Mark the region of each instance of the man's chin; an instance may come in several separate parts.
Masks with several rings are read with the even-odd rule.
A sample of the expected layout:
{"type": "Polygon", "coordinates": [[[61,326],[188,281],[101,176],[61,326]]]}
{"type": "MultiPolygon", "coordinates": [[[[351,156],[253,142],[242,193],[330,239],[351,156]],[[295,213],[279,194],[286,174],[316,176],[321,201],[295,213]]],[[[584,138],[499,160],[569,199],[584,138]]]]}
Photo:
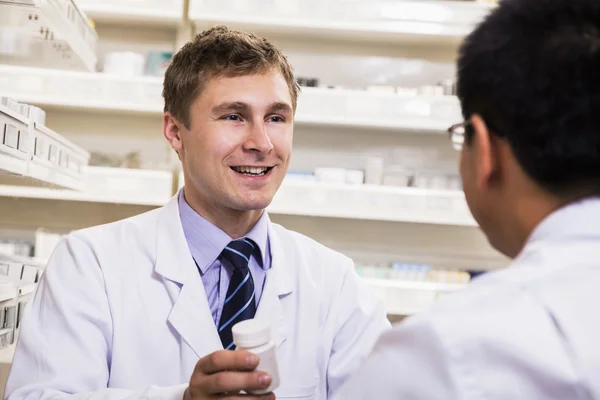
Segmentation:
{"type": "Polygon", "coordinates": [[[264,210],[271,204],[272,198],[267,199],[253,200],[248,200],[237,203],[235,208],[239,211],[257,211],[264,210]]]}

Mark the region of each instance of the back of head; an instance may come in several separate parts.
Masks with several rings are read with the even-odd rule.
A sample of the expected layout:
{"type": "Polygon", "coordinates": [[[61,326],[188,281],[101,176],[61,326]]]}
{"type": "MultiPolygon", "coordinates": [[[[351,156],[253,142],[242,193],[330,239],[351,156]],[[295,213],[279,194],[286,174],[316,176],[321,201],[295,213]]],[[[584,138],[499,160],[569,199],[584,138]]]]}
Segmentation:
{"type": "Polygon", "coordinates": [[[188,127],[190,123],[189,111],[192,103],[198,97],[209,80],[215,77],[236,77],[267,72],[272,69],[278,70],[286,80],[295,110],[299,88],[295,80],[292,68],[284,54],[267,40],[248,33],[229,29],[223,26],[219,26],[202,32],[177,52],[165,74],[163,93],[165,104],[164,112],[169,112],[176,118],[188,127]]]}
{"type": "Polygon", "coordinates": [[[559,197],[564,196],[600,194],[600,0],[504,0],[466,40],[461,48],[458,66],[458,91],[465,119],[476,113],[482,116],[492,133],[505,139],[509,144],[518,162],[527,176],[544,189],[559,197]]]}

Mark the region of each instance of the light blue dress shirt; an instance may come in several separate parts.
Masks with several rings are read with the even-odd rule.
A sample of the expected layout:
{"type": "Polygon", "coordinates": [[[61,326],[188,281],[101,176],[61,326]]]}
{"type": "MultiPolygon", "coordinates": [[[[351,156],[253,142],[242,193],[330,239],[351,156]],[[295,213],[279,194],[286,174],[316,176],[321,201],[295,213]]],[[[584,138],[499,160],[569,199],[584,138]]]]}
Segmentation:
{"type": "Polygon", "coordinates": [[[524,249],[507,270],[489,273],[474,281],[468,289],[450,295],[427,312],[409,319],[381,337],[369,358],[340,392],[339,399],[516,400],[583,400],[600,399],[600,199],[589,199],[568,206],[553,213],[535,229],[524,249]]]}
{"type": "MultiPolygon", "coordinates": [[[[222,251],[232,240],[226,233],[202,217],[192,209],[186,201],[184,195],[184,189],[181,189],[178,195],[179,213],[183,229],[191,254],[198,266],[206,293],[211,313],[216,326],[220,319],[233,269],[229,263],[224,267],[219,258],[222,251]]],[[[249,267],[255,286],[255,298],[258,307],[263,289],[267,270],[271,267],[270,245],[268,235],[268,228],[269,220],[265,211],[256,224],[245,237],[252,239],[258,246],[260,253],[253,253],[249,263],[249,267]]]]}

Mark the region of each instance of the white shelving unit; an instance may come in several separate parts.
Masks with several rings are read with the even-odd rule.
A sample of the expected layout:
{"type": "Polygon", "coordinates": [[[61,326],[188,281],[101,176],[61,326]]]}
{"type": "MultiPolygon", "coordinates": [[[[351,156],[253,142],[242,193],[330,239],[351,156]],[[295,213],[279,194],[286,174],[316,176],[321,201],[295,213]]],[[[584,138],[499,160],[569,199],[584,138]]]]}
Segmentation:
{"type": "Polygon", "coordinates": [[[284,183],[276,195],[268,211],[273,214],[279,214],[358,219],[381,221],[420,223],[462,226],[475,226],[476,224],[469,211],[462,192],[454,191],[428,190],[413,188],[403,188],[369,185],[351,185],[288,181],[284,183]]]}
{"type": "Polygon", "coordinates": [[[27,257],[17,256],[0,252],[0,263],[5,262],[25,264],[33,266],[40,268],[44,268],[46,264],[46,260],[31,257],[27,257]]]}
{"type": "MultiPolygon", "coordinates": [[[[331,184],[285,181],[268,210],[270,214],[275,214],[401,222],[463,226],[475,226],[475,222],[469,213],[462,193],[454,191],[430,190],[364,185],[337,185],[331,184]]],[[[148,206],[163,206],[172,196],[172,175],[165,171],[130,170],[115,168],[88,167],[88,184],[81,192],[30,187],[0,186],[0,196],[87,202],[143,205],[148,206]]]]}
{"type": "MultiPolygon", "coordinates": [[[[82,188],[85,182],[85,169],[89,160],[89,153],[77,146],[60,135],[30,118],[5,105],[0,105],[0,149],[0,182],[23,185],[24,184],[47,185],[78,190],[82,188]]],[[[15,107],[19,106],[14,103],[15,107]]]]}
{"type": "Polygon", "coordinates": [[[5,94],[18,100],[50,108],[54,107],[80,109],[107,112],[154,114],[162,113],[163,104],[161,96],[162,86],[162,79],[155,77],[125,77],[101,73],[88,73],[32,68],[5,66],[0,65],[0,86],[5,94]]]}
{"type": "Polygon", "coordinates": [[[395,43],[416,42],[420,44],[435,43],[456,43],[471,31],[474,26],[489,12],[490,6],[485,4],[461,1],[380,1],[362,2],[354,0],[321,1],[315,0],[276,0],[273,6],[267,2],[256,4],[239,0],[190,0],[190,19],[201,27],[223,24],[240,29],[252,31],[265,35],[309,38],[313,39],[395,43]]]}
{"type": "Polygon", "coordinates": [[[101,203],[137,205],[159,207],[167,203],[172,195],[172,174],[167,171],[154,171],[98,167],[88,167],[86,183],[81,191],[76,191],[34,187],[27,187],[7,185],[0,185],[0,196],[6,197],[38,199],[101,203]]]}
{"type": "Polygon", "coordinates": [[[384,302],[389,315],[407,316],[421,312],[432,306],[435,302],[443,296],[467,287],[467,284],[449,284],[413,281],[407,281],[388,279],[378,279],[364,278],[365,283],[367,283],[384,302]]]}
{"type": "Polygon", "coordinates": [[[3,49],[0,53],[0,64],[27,65],[43,65],[48,68],[60,68],[93,71],[96,66],[95,48],[98,40],[96,32],[89,23],[87,17],[75,4],[72,0],[0,0],[0,35],[3,39],[3,49]]]}
{"type": "Polygon", "coordinates": [[[182,24],[183,20],[183,1],[179,0],[157,0],[151,1],[129,0],[79,0],[78,4],[85,13],[96,22],[111,24],[137,24],[149,26],[163,26],[176,27],[182,24]]]}
{"type": "MultiPolygon", "coordinates": [[[[457,98],[453,96],[411,96],[355,90],[342,90],[306,87],[302,89],[299,99],[296,121],[299,125],[331,127],[348,127],[381,130],[441,132],[461,118],[460,108],[457,98]]],[[[154,77],[140,77],[130,78],[98,73],[87,73],[4,66],[0,66],[0,83],[5,93],[19,100],[46,107],[65,107],[93,111],[161,115],[163,110],[162,92],[162,79],[154,77]]]]}

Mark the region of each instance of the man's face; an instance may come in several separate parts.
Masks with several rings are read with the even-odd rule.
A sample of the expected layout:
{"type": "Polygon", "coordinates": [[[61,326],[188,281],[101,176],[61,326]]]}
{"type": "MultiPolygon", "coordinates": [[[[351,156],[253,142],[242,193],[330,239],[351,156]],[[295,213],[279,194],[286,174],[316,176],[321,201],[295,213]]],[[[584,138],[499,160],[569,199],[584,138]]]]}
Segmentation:
{"type": "Polygon", "coordinates": [[[210,208],[244,211],[264,209],[269,205],[281,184],[289,165],[292,150],[294,113],[287,83],[281,73],[275,70],[269,70],[261,74],[236,77],[214,77],[208,83],[201,94],[190,107],[190,130],[183,128],[181,135],[182,147],[180,154],[186,178],[186,191],[193,189],[197,198],[210,208]]]}

